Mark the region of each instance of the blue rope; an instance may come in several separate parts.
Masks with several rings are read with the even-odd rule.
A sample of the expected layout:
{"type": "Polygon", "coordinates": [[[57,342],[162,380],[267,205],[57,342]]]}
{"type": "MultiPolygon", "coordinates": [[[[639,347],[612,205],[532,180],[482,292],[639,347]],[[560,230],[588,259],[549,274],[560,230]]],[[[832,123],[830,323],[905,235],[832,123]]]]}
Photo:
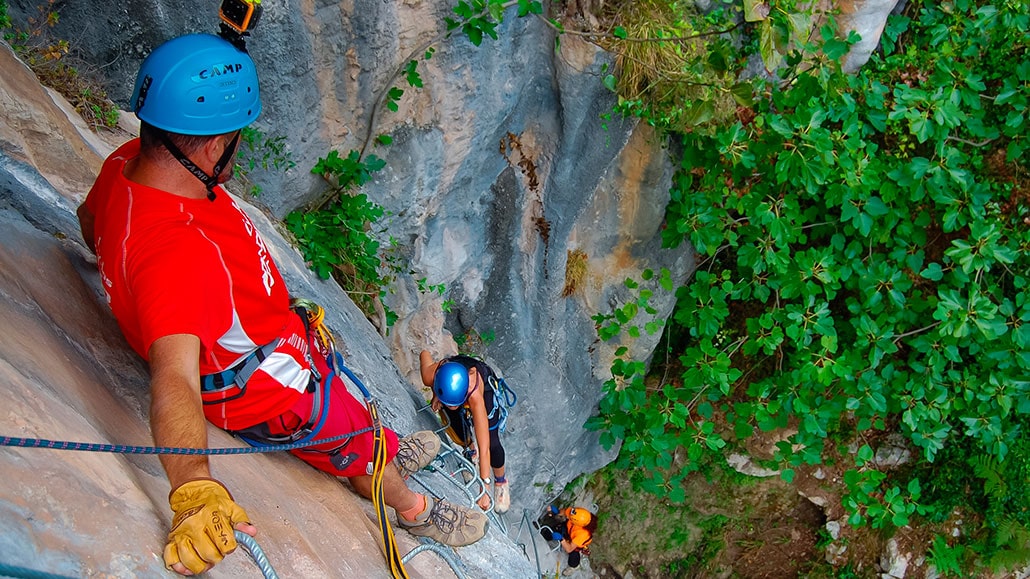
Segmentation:
{"type": "Polygon", "coordinates": [[[366,387],[357,377],[344,363],[342,356],[338,352],[334,352],[337,369],[340,371],[353,381],[356,386],[361,390],[366,402],[372,400],[372,397],[369,391],[366,387]]]}
{"type": "Polygon", "coordinates": [[[22,579],[71,579],[70,577],[48,573],[0,563],[0,577],[10,577],[22,579]]]}
{"type": "Polygon", "coordinates": [[[413,558],[420,553],[427,551],[431,551],[439,556],[450,566],[452,571],[458,579],[467,579],[461,564],[455,557],[453,550],[434,543],[423,543],[415,547],[404,556],[403,563],[407,564],[413,558]]]}
{"type": "Polygon", "coordinates": [[[238,530],[234,532],[237,541],[252,558],[261,571],[266,579],[278,579],[278,576],[270,564],[267,558],[255,539],[249,535],[238,530]]]}
{"type": "Polygon", "coordinates": [[[253,447],[204,449],[175,447],[156,447],[61,441],[43,439],[0,436],[0,446],[43,448],[62,450],[101,452],[128,454],[160,455],[164,454],[177,455],[225,455],[261,453],[291,450],[341,440],[372,431],[374,427],[367,427],[353,432],[324,439],[305,441],[281,445],[253,447]]]}

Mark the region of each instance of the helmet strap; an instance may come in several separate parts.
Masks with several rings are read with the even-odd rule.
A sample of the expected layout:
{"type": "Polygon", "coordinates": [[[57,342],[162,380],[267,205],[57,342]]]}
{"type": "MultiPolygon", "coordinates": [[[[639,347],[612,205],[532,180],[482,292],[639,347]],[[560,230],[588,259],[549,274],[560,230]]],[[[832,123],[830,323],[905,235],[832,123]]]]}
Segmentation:
{"type": "Polygon", "coordinates": [[[161,142],[174,158],[204,184],[208,192],[207,199],[212,202],[216,199],[214,189],[218,184],[217,178],[222,172],[234,153],[240,137],[240,131],[237,131],[232,140],[226,146],[221,156],[213,168],[213,175],[209,175],[199,167],[175,145],[166,132],[160,131],[161,142]]]}

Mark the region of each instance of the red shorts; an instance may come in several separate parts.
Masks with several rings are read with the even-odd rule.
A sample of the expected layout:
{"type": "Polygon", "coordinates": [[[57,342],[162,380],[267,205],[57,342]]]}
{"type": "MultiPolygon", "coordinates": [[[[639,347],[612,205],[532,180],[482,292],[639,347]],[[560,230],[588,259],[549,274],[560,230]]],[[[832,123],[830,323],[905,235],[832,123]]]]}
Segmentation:
{"type": "MultiPolygon", "coordinates": [[[[370,431],[352,437],[289,451],[316,468],[338,477],[350,477],[372,474],[374,433],[370,431]]],[[[328,414],[321,428],[315,436],[315,440],[332,438],[372,426],[371,417],[364,403],[353,396],[338,376],[334,376],[329,386],[328,414]]],[[[304,393],[290,410],[266,423],[272,435],[289,435],[304,426],[305,418],[311,414],[315,393],[304,393]]],[[[396,455],[398,444],[397,435],[391,430],[383,427],[383,438],[386,445],[388,463],[396,455]]]]}

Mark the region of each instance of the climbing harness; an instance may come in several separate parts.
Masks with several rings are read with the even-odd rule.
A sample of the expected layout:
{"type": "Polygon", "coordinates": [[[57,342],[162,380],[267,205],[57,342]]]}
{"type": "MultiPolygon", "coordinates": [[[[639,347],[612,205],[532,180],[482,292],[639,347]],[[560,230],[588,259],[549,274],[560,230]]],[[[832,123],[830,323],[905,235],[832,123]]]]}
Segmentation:
{"type": "Polygon", "coordinates": [[[234,365],[230,368],[218,373],[201,376],[201,391],[208,394],[223,393],[234,387],[238,388],[239,392],[217,399],[211,400],[205,399],[203,403],[209,405],[223,403],[240,397],[246,392],[246,385],[250,378],[264,360],[274,352],[279,343],[279,338],[276,339],[262,347],[255,350],[234,365]]]}

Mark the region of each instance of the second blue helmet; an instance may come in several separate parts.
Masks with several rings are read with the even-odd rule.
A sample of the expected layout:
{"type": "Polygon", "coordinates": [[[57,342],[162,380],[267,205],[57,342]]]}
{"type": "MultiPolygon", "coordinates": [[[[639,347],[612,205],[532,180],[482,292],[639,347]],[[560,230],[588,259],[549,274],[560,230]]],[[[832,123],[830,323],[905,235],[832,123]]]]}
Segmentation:
{"type": "Polygon", "coordinates": [[[434,395],[446,406],[461,406],[466,400],[469,393],[469,377],[468,370],[461,364],[457,362],[447,362],[440,365],[435,374],[433,386],[434,395]]]}

